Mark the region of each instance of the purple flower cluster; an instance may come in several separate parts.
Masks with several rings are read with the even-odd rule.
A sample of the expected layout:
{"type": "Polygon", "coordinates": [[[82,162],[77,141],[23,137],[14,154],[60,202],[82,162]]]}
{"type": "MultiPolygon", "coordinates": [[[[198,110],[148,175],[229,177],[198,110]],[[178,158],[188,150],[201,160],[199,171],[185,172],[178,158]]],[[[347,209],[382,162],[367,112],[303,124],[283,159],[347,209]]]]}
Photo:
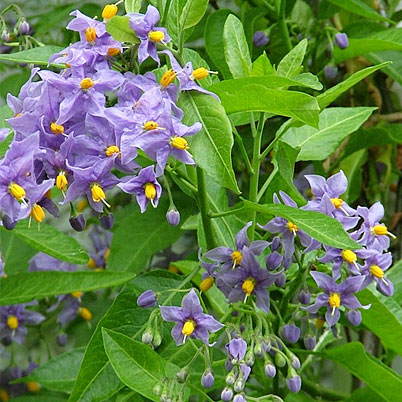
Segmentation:
{"type": "MultiPolygon", "coordinates": [[[[66,28],[80,33],[80,40],[50,58],[49,62],[65,66],[60,73],[34,68],[28,81],[22,88],[18,98],[8,94],[7,101],[15,115],[7,121],[15,132],[13,141],[6,155],[0,162],[0,211],[4,225],[11,229],[16,222],[29,216],[39,223],[45,218],[45,210],[58,217],[58,209],[50,198],[50,191],[55,185],[62,193],[64,198],[61,204],[70,203],[85,195],[93,210],[107,215],[110,206],[106,192],[119,186],[125,193],[134,194],[143,213],[149,204],[156,208],[163,189],[157,179],[163,173],[170,156],[186,164],[195,164],[189,150],[187,137],[200,131],[202,124],[196,123],[189,127],[180,122],[184,113],[175,105],[180,91],[194,90],[211,94],[194,82],[207,76],[209,72],[204,68],[193,69],[190,62],[183,69],[171,53],[167,53],[172,67],[158,81],[154,73],[148,72],[143,75],[136,75],[130,72],[123,74],[113,69],[115,57],[123,51],[122,45],[107,32],[105,22],[117,13],[117,5],[107,5],[103,12],[103,22],[90,18],[78,11],[70,13],[75,17],[66,28]],[[155,161],[157,166],[150,165],[143,168],[135,161],[139,150],[155,161]],[[127,175],[119,179],[113,173],[115,169],[127,175]],[[181,87],[173,83],[177,79],[181,87]]],[[[160,18],[158,10],[150,5],[145,14],[129,14],[130,26],[141,42],[137,56],[141,64],[148,56],[160,63],[156,43],[166,44],[170,39],[165,29],[156,26],[160,18]]],[[[71,225],[78,230],[84,230],[85,224],[79,216],[72,215],[71,225]]],[[[8,134],[8,130],[1,130],[2,137],[8,134]]]]}

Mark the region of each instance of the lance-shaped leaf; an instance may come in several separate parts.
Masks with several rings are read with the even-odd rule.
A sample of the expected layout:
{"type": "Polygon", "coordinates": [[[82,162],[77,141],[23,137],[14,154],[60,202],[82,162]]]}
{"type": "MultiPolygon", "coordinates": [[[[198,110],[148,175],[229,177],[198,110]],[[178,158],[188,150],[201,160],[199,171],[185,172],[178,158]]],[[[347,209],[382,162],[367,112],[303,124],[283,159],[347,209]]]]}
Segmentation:
{"type": "Polygon", "coordinates": [[[83,272],[85,271],[73,272],[41,271],[43,272],[31,272],[19,273],[5,277],[0,279],[0,305],[7,305],[28,302],[34,299],[38,300],[45,297],[63,294],[68,294],[77,291],[91,291],[97,289],[120,285],[132,279],[134,275],[132,273],[120,272],[109,272],[105,271],[97,272],[83,272]]]}
{"type": "Polygon", "coordinates": [[[293,223],[312,237],[322,243],[330,246],[342,249],[360,249],[361,245],[351,239],[349,235],[344,229],[340,222],[324,214],[313,211],[308,211],[290,207],[285,205],[269,204],[260,205],[243,199],[245,208],[257,211],[269,215],[280,216],[293,223]]]}
{"type": "MultiPolygon", "coordinates": [[[[24,220],[19,222],[13,230],[13,234],[33,248],[50,255],[60,260],[66,261],[75,264],[86,264],[89,258],[87,253],[81,246],[76,239],[66,235],[50,225],[42,224],[39,229],[36,225],[29,226],[28,220],[24,220]]],[[[6,230],[3,226],[1,230],[6,230]]]]}
{"type": "Polygon", "coordinates": [[[42,46],[36,48],[25,50],[18,52],[7,54],[0,54],[0,60],[9,61],[17,63],[30,63],[38,65],[43,65],[47,67],[50,56],[61,51],[64,48],[57,46],[42,46]]]}
{"type": "Polygon", "coordinates": [[[307,46],[307,39],[304,39],[298,43],[280,62],[277,69],[277,73],[279,76],[290,77],[294,77],[300,72],[303,60],[306,52],[307,46]]]}

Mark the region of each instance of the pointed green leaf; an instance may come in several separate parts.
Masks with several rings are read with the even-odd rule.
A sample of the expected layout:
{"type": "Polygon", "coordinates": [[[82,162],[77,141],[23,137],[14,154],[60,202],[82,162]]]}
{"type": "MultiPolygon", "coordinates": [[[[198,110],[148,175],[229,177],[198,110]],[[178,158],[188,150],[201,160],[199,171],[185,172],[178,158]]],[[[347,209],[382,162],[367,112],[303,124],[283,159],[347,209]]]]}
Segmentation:
{"type": "Polygon", "coordinates": [[[237,17],[232,14],[230,14],[227,18],[224,26],[223,37],[225,57],[230,71],[233,77],[236,78],[247,77],[250,73],[252,65],[246,38],[244,32],[242,23],[237,17]]]}
{"type": "Polygon", "coordinates": [[[17,63],[32,63],[38,65],[43,65],[47,67],[50,56],[61,51],[64,48],[57,46],[43,46],[34,48],[13,53],[5,54],[0,54],[0,60],[9,61],[17,63]]]}
{"type": "Polygon", "coordinates": [[[77,291],[87,291],[120,285],[132,279],[134,275],[131,273],[109,272],[105,271],[97,272],[83,272],[85,271],[71,272],[43,271],[39,272],[27,272],[14,274],[0,279],[0,305],[5,305],[23,303],[31,301],[35,299],[39,300],[45,297],[71,293],[77,291]]]}
{"type": "Polygon", "coordinates": [[[293,147],[300,147],[300,152],[297,157],[297,161],[304,160],[323,160],[330,156],[338,147],[344,138],[358,129],[370,116],[376,108],[368,107],[354,107],[352,108],[332,108],[326,109],[320,113],[318,128],[307,126],[289,129],[282,138],[282,140],[293,147]]]}
{"type": "Polygon", "coordinates": [[[125,0],[124,3],[125,3],[125,7],[126,13],[136,13],[140,11],[142,0],[125,0]]]}
{"type": "MultiPolygon", "coordinates": [[[[41,224],[39,229],[34,223],[30,228],[28,220],[24,220],[19,222],[13,230],[13,234],[31,247],[50,255],[60,260],[66,261],[75,264],[86,264],[89,258],[88,254],[74,238],[66,235],[55,228],[47,224],[41,224]]],[[[3,226],[1,230],[6,230],[3,226]]]]}
{"type": "Polygon", "coordinates": [[[182,25],[184,29],[190,28],[198,24],[204,15],[207,9],[208,4],[208,0],[187,0],[183,9],[182,16],[182,25]]]}
{"type": "Polygon", "coordinates": [[[271,75],[275,75],[275,71],[270,61],[265,52],[257,58],[253,63],[252,65],[252,69],[250,73],[250,77],[260,76],[271,75]]]}
{"type": "Polygon", "coordinates": [[[106,22],[106,29],[108,33],[112,35],[115,40],[128,43],[135,44],[140,42],[134,32],[131,28],[129,22],[129,17],[125,16],[115,16],[106,22]]]}
{"type": "Polygon", "coordinates": [[[179,102],[179,106],[184,110],[184,115],[183,122],[188,125],[194,124],[196,122],[201,122],[202,126],[202,131],[189,139],[190,145],[190,150],[197,164],[214,180],[221,185],[238,193],[240,192],[238,188],[232,165],[231,152],[233,145],[233,137],[230,122],[221,104],[214,98],[207,95],[187,92],[180,95],[179,102]]]}
{"type": "Polygon", "coordinates": [[[280,76],[289,77],[293,77],[299,74],[301,69],[302,63],[306,52],[307,46],[307,40],[306,38],[301,41],[286,55],[284,57],[279,64],[277,70],[277,74],[280,76]]]}
{"type": "Polygon", "coordinates": [[[249,209],[269,215],[280,216],[293,223],[310,236],[322,243],[330,246],[342,249],[350,249],[355,250],[361,248],[361,245],[354,241],[344,229],[340,222],[328,216],[318,212],[298,209],[284,205],[272,204],[266,204],[260,205],[243,199],[245,208],[249,209]]]}

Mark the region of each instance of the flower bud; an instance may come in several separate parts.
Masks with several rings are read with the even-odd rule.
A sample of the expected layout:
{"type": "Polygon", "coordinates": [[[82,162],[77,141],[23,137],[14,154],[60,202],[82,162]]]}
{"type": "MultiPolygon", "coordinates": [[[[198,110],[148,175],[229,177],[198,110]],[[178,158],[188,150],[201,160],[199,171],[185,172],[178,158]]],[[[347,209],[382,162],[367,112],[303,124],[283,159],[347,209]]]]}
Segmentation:
{"type": "Polygon", "coordinates": [[[299,370],[301,365],[300,362],[300,361],[297,356],[292,353],[290,356],[290,360],[291,364],[292,365],[294,369],[299,370]]]}
{"type": "Polygon", "coordinates": [[[304,345],[307,350],[313,350],[315,348],[316,344],[316,340],[315,336],[309,336],[311,335],[307,336],[306,336],[303,341],[304,341],[304,345]]]}
{"type": "Polygon", "coordinates": [[[254,364],[255,360],[255,356],[252,350],[249,350],[245,356],[245,362],[248,366],[252,367],[254,364]]]}
{"type": "Polygon", "coordinates": [[[254,355],[260,358],[263,356],[263,348],[261,342],[257,342],[254,348],[254,355]]]}
{"type": "Polygon", "coordinates": [[[243,391],[245,384],[242,378],[239,378],[235,381],[234,386],[234,390],[235,392],[239,392],[243,391]]]}
{"type": "Polygon", "coordinates": [[[282,353],[278,352],[277,352],[275,356],[275,362],[276,366],[280,367],[284,367],[286,364],[286,360],[282,353]]]}
{"type": "Polygon", "coordinates": [[[67,344],[68,338],[67,334],[63,333],[58,335],[57,334],[56,340],[58,345],[62,347],[63,347],[67,344]]]}
{"type": "Polygon", "coordinates": [[[348,47],[349,45],[348,37],[346,33],[337,33],[335,36],[335,43],[340,49],[344,49],[348,47]]]}
{"type": "Polygon", "coordinates": [[[281,334],[282,338],[282,339],[289,343],[293,343],[297,342],[300,336],[300,330],[293,322],[292,324],[283,326],[281,334]]]}
{"type": "Polygon", "coordinates": [[[325,77],[330,81],[336,80],[335,79],[337,75],[338,71],[337,67],[332,67],[334,66],[327,65],[326,67],[325,65],[324,71],[325,77]]]}
{"type": "Polygon", "coordinates": [[[189,374],[187,369],[185,368],[183,368],[176,373],[176,377],[179,383],[184,383],[188,377],[189,374]]]}
{"type": "Polygon", "coordinates": [[[350,323],[354,326],[357,326],[361,324],[362,318],[361,312],[357,310],[352,310],[347,313],[347,318],[350,323]]]}
{"type": "Polygon", "coordinates": [[[145,344],[151,344],[153,340],[153,334],[151,330],[152,329],[147,328],[142,335],[142,342],[145,344]]]}
{"type": "Polygon", "coordinates": [[[17,221],[13,221],[8,215],[4,215],[2,218],[2,222],[4,227],[8,230],[13,230],[15,227],[17,223],[17,221]]]}
{"type": "Polygon", "coordinates": [[[215,379],[213,374],[211,370],[209,369],[207,369],[203,374],[201,379],[201,383],[204,388],[210,388],[214,385],[214,381],[215,379]]]}
{"type": "Polygon", "coordinates": [[[234,396],[233,402],[246,402],[246,400],[243,394],[237,394],[236,396],[235,394],[235,398],[234,396]]]}
{"type": "Polygon", "coordinates": [[[28,34],[30,30],[30,26],[28,22],[24,19],[22,19],[18,27],[18,30],[21,35],[26,35],[28,34]]]}
{"type": "Polygon", "coordinates": [[[226,402],[230,402],[232,400],[233,396],[233,392],[231,388],[227,387],[225,387],[222,392],[221,395],[221,397],[222,401],[226,402]]]}
{"type": "Polygon", "coordinates": [[[269,363],[266,363],[264,369],[266,376],[270,378],[274,378],[276,374],[276,368],[271,362],[267,362],[269,363]]]}
{"type": "Polygon", "coordinates": [[[384,279],[386,280],[378,280],[376,285],[376,289],[385,296],[390,297],[394,294],[394,286],[392,282],[388,279],[384,279]]]}
{"type": "Polygon", "coordinates": [[[137,305],[140,307],[146,308],[150,308],[156,306],[157,300],[157,296],[155,292],[151,289],[149,289],[141,294],[137,299],[137,305]]]}
{"type": "Polygon", "coordinates": [[[155,331],[153,335],[152,346],[153,344],[154,349],[158,348],[162,342],[162,337],[160,332],[159,331],[155,331]]]}
{"type": "Polygon", "coordinates": [[[109,213],[109,214],[101,216],[100,219],[100,223],[103,228],[107,230],[113,229],[112,228],[114,224],[114,215],[111,213],[109,213]]]}
{"type": "Polygon", "coordinates": [[[266,46],[269,42],[269,37],[262,31],[256,31],[253,37],[253,42],[254,46],[258,47],[262,47],[266,46]]]}
{"type": "Polygon", "coordinates": [[[283,287],[285,285],[286,281],[286,275],[283,273],[281,273],[277,278],[275,281],[275,285],[279,287],[283,287]]]}
{"type": "Polygon", "coordinates": [[[233,385],[236,379],[236,377],[233,371],[233,369],[231,372],[227,374],[225,381],[227,385],[233,385]]]}
{"type": "Polygon", "coordinates": [[[276,235],[273,239],[270,247],[271,247],[272,252],[274,252],[278,250],[281,244],[281,241],[279,237],[277,236],[276,235]]]}
{"type": "Polygon", "coordinates": [[[297,393],[300,391],[301,387],[301,379],[299,375],[294,375],[286,379],[286,383],[289,390],[293,393],[297,393]]]}
{"type": "Polygon", "coordinates": [[[1,343],[2,345],[8,347],[6,346],[10,346],[12,342],[12,338],[10,336],[6,336],[2,338],[1,339],[1,343]]]}
{"type": "Polygon", "coordinates": [[[162,389],[160,384],[156,384],[153,389],[153,393],[155,396],[159,396],[161,393],[162,389]]]}
{"type": "Polygon", "coordinates": [[[166,218],[169,224],[173,226],[177,226],[180,222],[180,214],[177,209],[173,206],[172,207],[171,206],[166,214],[166,218]]]}
{"type": "Polygon", "coordinates": [[[8,42],[10,38],[10,34],[9,33],[5,28],[2,32],[1,37],[1,41],[6,42],[8,42]]]}
{"type": "Polygon", "coordinates": [[[283,258],[284,257],[277,252],[275,250],[274,252],[266,256],[266,265],[267,269],[272,271],[277,269],[281,265],[283,258]]]}
{"type": "Polygon", "coordinates": [[[70,225],[74,230],[78,232],[82,232],[85,229],[86,225],[86,219],[84,215],[82,214],[81,214],[74,216],[70,217],[69,221],[70,225]]]}
{"type": "Polygon", "coordinates": [[[232,370],[233,366],[233,365],[230,359],[227,359],[225,362],[225,367],[227,372],[228,370],[228,372],[232,370]]]}
{"type": "Polygon", "coordinates": [[[301,290],[299,294],[298,298],[301,303],[307,305],[308,303],[309,305],[311,300],[311,296],[310,292],[303,290],[301,290]]]}

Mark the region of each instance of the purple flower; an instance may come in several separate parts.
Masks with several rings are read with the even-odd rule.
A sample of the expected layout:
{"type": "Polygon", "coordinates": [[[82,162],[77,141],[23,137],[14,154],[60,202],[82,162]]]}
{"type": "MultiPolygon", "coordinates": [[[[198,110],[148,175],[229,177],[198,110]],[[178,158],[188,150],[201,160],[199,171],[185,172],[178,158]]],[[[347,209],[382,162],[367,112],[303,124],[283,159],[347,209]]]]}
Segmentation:
{"type": "Polygon", "coordinates": [[[81,41],[94,42],[99,38],[103,36],[106,32],[106,28],[105,23],[91,18],[85,15],[78,10],[73,11],[69,14],[76,17],[67,25],[67,29],[79,32],[81,41]]]}
{"type": "Polygon", "coordinates": [[[390,241],[388,235],[394,239],[396,238],[393,234],[388,231],[387,227],[379,222],[384,216],[384,207],[379,201],[369,208],[358,206],[357,210],[357,214],[363,218],[364,220],[360,228],[351,235],[356,241],[370,249],[373,248],[378,249],[381,251],[389,248],[390,241]]]}
{"type": "Polygon", "coordinates": [[[227,352],[231,359],[235,359],[240,360],[244,359],[247,349],[247,343],[241,338],[232,338],[225,346],[227,352]]]}
{"type": "Polygon", "coordinates": [[[87,195],[90,204],[93,209],[98,212],[103,212],[103,203],[108,207],[110,207],[106,200],[105,191],[113,187],[119,183],[119,181],[110,171],[113,165],[113,159],[106,159],[104,160],[100,160],[90,167],[84,168],[74,167],[68,165],[69,169],[74,173],[74,181],[68,189],[63,204],[70,202],[85,194],[87,195]]]}
{"type": "Polygon", "coordinates": [[[27,306],[31,306],[38,303],[33,302],[29,303],[0,307],[0,329],[1,337],[7,337],[16,342],[21,344],[24,343],[28,332],[26,325],[37,325],[45,319],[43,315],[37,312],[26,309],[27,306]]]}
{"type": "Polygon", "coordinates": [[[177,323],[172,330],[171,333],[177,345],[183,344],[188,337],[191,337],[199,339],[206,344],[209,345],[209,335],[208,331],[215,332],[221,329],[224,325],[215,320],[211,315],[204,314],[197,295],[193,288],[182,300],[182,307],[168,306],[160,306],[162,318],[166,321],[177,323]]]}
{"type": "Polygon", "coordinates": [[[63,302],[63,308],[57,317],[57,322],[64,328],[73,320],[75,319],[78,313],[80,308],[82,292],[76,292],[72,294],[59,295],[56,303],[51,306],[47,311],[50,312],[55,311],[63,302]]]}
{"type": "Polygon", "coordinates": [[[252,251],[248,248],[244,246],[242,253],[242,263],[239,268],[226,272],[217,278],[217,285],[225,294],[228,298],[229,302],[244,301],[251,295],[256,295],[256,305],[261,309],[267,313],[269,312],[270,303],[269,294],[267,289],[273,284],[278,275],[279,274],[272,274],[267,271],[262,269],[256,259],[252,251]]]}
{"type": "Polygon", "coordinates": [[[170,51],[166,50],[162,52],[168,55],[174,72],[179,81],[181,91],[189,91],[193,90],[198,92],[212,96],[220,101],[219,97],[214,93],[209,91],[198,85],[195,81],[196,79],[199,80],[206,77],[211,73],[216,73],[206,69],[202,67],[194,69],[191,62],[187,62],[184,67],[179,64],[170,51]]]}
{"type": "Polygon", "coordinates": [[[357,259],[360,258],[365,259],[376,254],[376,250],[359,249],[361,250],[343,250],[327,246],[325,246],[326,254],[322,257],[317,260],[324,263],[333,262],[332,271],[332,275],[335,280],[339,279],[341,275],[341,267],[344,262],[346,262],[350,271],[355,275],[359,275],[361,272],[361,266],[357,263],[357,259]]]}
{"type": "Polygon", "coordinates": [[[262,31],[256,31],[253,37],[253,42],[254,46],[258,47],[262,47],[266,46],[269,42],[269,37],[262,31]]]}
{"type": "Polygon", "coordinates": [[[268,242],[259,240],[260,241],[254,241],[250,243],[247,233],[248,228],[252,225],[252,222],[248,222],[237,234],[235,240],[235,244],[236,248],[234,249],[222,246],[216,248],[209,251],[204,256],[216,262],[223,263],[222,270],[225,271],[231,268],[238,266],[242,263],[243,255],[243,248],[247,247],[256,255],[260,255],[269,244],[268,242]]]}
{"type": "Polygon", "coordinates": [[[161,43],[166,44],[171,40],[165,28],[155,26],[158,22],[160,18],[159,11],[151,5],[149,5],[145,15],[134,13],[128,14],[130,21],[130,26],[140,40],[140,45],[138,51],[138,57],[140,65],[148,56],[155,60],[159,66],[160,62],[156,48],[156,43],[161,43]]]}
{"type": "Polygon", "coordinates": [[[361,270],[362,274],[365,278],[361,288],[364,288],[370,284],[371,282],[376,281],[376,286],[377,290],[386,296],[392,296],[394,292],[394,288],[393,284],[390,280],[385,277],[384,272],[389,269],[392,264],[392,253],[387,253],[381,254],[381,252],[367,258],[364,265],[361,270]]]}
{"type": "Polygon", "coordinates": [[[293,323],[289,325],[285,325],[282,329],[282,334],[281,332],[282,337],[285,341],[289,343],[293,343],[297,342],[300,336],[300,328],[299,328],[293,323]]]}
{"type": "Polygon", "coordinates": [[[271,362],[267,362],[264,367],[264,371],[267,377],[270,378],[274,378],[276,374],[276,368],[271,362]]]}
{"type": "Polygon", "coordinates": [[[141,307],[148,308],[150,308],[156,306],[157,299],[157,295],[155,293],[152,289],[149,289],[141,294],[137,299],[137,305],[141,307]]]}
{"type": "Polygon", "coordinates": [[[325,317],[329,327],[333,327],[340,318],[339,306],[344,306],[352,310],[359,308],[368,309],[371,305],[362,306],[355,296],[354,294],[360,290],[364,280],[364,276],[349,277],[339,284],[336,283],[332,277],[320,272],[310,272],[317,285],[325,292],[318,295],[314,304],[308,307],[303,307],[302,309],[314,314],[318,312],[321,307],[326,306],[327,310],[325,317]]]}
{"type": "Polygon", "coordinates": [[[136,198],[139,205],[142,213],[144,213],[149,203],[155,208],[158,206],[159,200],[162,193],[162,188],[156,179],[153,164],[141,170],[137,177],[127,176],[122,180],[125,180],[117,185],[125,192],[131,194],[136,194],[136,198]]]}
{"type": "MultiPolygon", "coordinates": [[[[319,248],[321,244],[317,241],[313,239],[291,222],[281,217],[276,217],[269,221],[266,225],[262,226],[262,229],[266,230],[272,233],[282,233],[282,245],[284,252],[284,260],[283,264],[285,268],[289,268],[295,249],[294,243],[296,236],[299,237],[302,245],[307,248],[303,251],[306,252],[319,248]]],[[[293,208],[297,208],[297,204],[284,192],[280,190],[280,195],[285,205],[289,206],[293,208]]],[[[273,200],[275,204],[282,204],[276,194],[274,194],[273,200]]]]}
{"type": "Polygon", "coordinates": [[[344,49],[348,47],[349,45],[348,37],[346,33],[337,33],[335,36],[335,42],[337,46],[341,49],[344,49]]]}
{"type": "Polygon", "coordinates": [[[76,266],[67,262],[61,261],[44,253],[38,252],[29,262],[29,272],[40,271],[54,271],[67,272],[71,272],[76,270],[76,266]]]}

